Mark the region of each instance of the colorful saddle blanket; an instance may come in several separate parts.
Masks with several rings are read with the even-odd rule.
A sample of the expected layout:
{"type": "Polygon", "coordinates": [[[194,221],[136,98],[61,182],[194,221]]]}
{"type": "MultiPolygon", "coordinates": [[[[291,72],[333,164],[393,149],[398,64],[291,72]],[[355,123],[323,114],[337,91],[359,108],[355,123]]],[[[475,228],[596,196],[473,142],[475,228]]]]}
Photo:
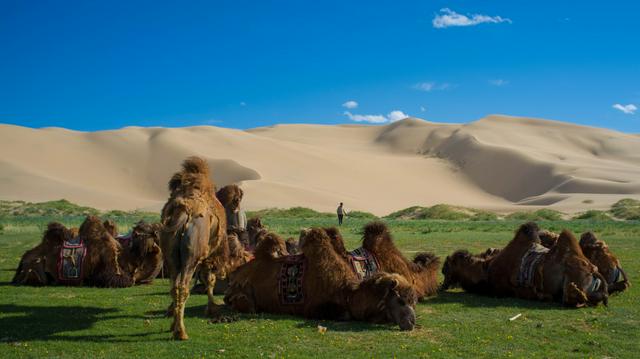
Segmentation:
{"type": "Polygon", "coordinates": [[[349,252],[349,260],[352,267],[355,272],[361,280],[366,279],[370,277],[379,270],[380,266],[377,259],[375,255],[364,248],[361,247],[349,252]]]}
{"type": "Polygon", "coordinates": [[[60,250],[60,255],[58,261],[58,273],[59,281],[65,284],[73,285],[77,285],[81,283],[83,278],[82,265],[87,252],[85,244],[79,236],[63,242],[63,245],[60,250]]]}
{"type": "Polygon", "coordinates": [[[535,274],[535,269],[540,261],[549,250],[549,249],[539,244],[534,243],[531,247],[525,254],[522,258],[520,266],[517,280],[519,286],[524,287],[533,287],[533,281],[535,274]]]}
{"type": "Polygon", "coordinates": [[[292,255],[284,257],[281,268],[278,280],[280,304],[287,305],[304,304],[305,299],[303,287],[303,282],[306,266],[306,258],[302,255],[292,255]]]}

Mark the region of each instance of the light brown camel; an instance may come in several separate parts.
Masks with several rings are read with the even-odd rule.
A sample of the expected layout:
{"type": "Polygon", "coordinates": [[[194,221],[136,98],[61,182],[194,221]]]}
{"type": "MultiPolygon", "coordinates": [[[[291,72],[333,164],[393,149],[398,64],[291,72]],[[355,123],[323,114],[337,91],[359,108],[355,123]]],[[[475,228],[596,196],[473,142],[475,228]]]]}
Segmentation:
{"type": "Polygon", "coordinates": [[[184,308],[189,295],[189,284],[198,265],[206,260],[207,264],[203,267],[208,297],[207,314],[212,316],[216,311],[213,295],[213,289],[215,285],[216,271],[224,271],[228,257],[228,246],[220,246],[226,238],[226,219],[224,208],[215,196],[214,185],[210,177],[208,165],[203,159],[196,157],[189,157],[182,164],[182,170],[174,174],[169,182],[170,197],[162,210],[162,220],[161,247],[167,263],[171,284],[172,303],[168,311],[174,318],[171,328],[174,339],[184,340],[188,339],[184,323],[184,308]]]}
{"type": "Polygon", "coordinates": [[[567,306],[578,307],[589,305],[596,305],[600,302],[607,303],[608,295],[606,280],[588,260],[584,255],[575,237],[567,230],[563,231],[560,235],[555,246],[550,250],[542,246],[538,235],[539,229],[535,223],[530,222],[521,226],[517,231],[514,238],[508,245],[492,258],[488,268],[488,280],[495,295],[513,296],[526,299],[551,300],[560,302],[567,306]]]}
{"type": "Polygon", "coordinates": [[[273,242],[262,241],[256,250],[256,259],[244,265],[232,274],[229,289],[225,296],[225,302],[240,312],[265,312],[300,315],[310,318],[343,319],[377,322],[391,322],[397,324],[404,330],[411,330],[415,324],[415,309],[416,295],[410,284],[401,276],[395,274],[379,273],[364,281],[360,280],[347,264],[333,249],[331,239],[323,229],[316,228],[304,231],[301,243],[303,255],[276,257],[270,255],[285,247],[284,243],[278,236],[272,236],[273,242]]]}
{"type": "Polygon", "coordinates": [[[420,299],[437,294],[438,286],[437,274],[440,262],[439,258],[432,253],[425,252],[416,254],[413,261],[410,261],[405,258],[395,245],[391,233],[385,224],[379,221],[375,221],[368,224],[364,227],[362,248],[374,255],[378,266],[378,270],[391,273],[397,273],[405,277],[408,282],[411,283],[420,299]]]}
{"type": "Polygon", "coordinates": [[[157,252],[147,242],[142,236],[136,236],[131,243],[135,250],[130,251],[122,247],[119,242],[112,237],[98,218],[89,215],[77,231],[67,228],[60,223],[54,222],[49,224],[41,242],[35,247],[24,254],[13,278],[13,284],[40,285],[60,284],[69,285],[83,285],[103,287],[127,287],[149,278],[159,267],[161,262],[157,252]],[[68,248],[64,250],[65,242],[67,248],[70,244],[77,244],[76,248],[68,248]]]}

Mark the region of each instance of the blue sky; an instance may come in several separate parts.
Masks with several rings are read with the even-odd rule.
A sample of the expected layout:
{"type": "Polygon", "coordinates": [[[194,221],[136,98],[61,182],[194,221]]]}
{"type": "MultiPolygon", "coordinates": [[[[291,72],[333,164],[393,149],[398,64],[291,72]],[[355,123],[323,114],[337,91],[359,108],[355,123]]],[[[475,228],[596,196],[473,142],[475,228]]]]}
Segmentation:
{"type": "Polygon", "coordinates": [[[42,1],[0,0],[0,122],[34,127],[57,126],[83,130],[112,129],[131,125],[172,127],[207,124],[241,129],[283,123],[316,123],[331,124],[394,120],[405,114],[439,122],[469,122],[494,113],[547,118],[640,133],[640,36],[640,4],[636,1],[394,1],[201,1],[175,2],[151,1],[42,1]]]}

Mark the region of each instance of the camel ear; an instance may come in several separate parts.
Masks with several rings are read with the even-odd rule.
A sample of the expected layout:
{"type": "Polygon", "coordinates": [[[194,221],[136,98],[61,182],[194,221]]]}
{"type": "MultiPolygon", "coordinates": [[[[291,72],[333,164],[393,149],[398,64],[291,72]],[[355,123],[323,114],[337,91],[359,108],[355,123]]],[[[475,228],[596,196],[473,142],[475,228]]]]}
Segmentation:
{"type": "Polygon", "coordinates": [[[382,276],[376,280],[376,284],[378,284],[385,287],[387,291],[395,289],[398,287],[399,283],[398,279],[392,276],[390,276],[384,275],[386,276],[382,276]]]}

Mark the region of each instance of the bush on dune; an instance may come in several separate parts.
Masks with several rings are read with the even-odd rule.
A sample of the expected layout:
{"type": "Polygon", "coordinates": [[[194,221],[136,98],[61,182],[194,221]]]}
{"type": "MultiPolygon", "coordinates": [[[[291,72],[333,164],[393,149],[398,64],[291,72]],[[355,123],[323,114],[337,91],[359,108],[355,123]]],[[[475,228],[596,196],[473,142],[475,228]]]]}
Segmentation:
{"type": "Polygon", "coordinates": [[[604,221],[611,220],[612,220],[611,216],[606,213],[607,212],[596,210],[589,210],[587,211],[579,214],[572,219],[579,220],[604,221]]]}
{"type": "Polygon", "coordinates": [[[616,217],[621,219],[630,220],[640,220],[640,200],[626,198],[619,201],[612,205],[610,212],[616,217]]]}
{"type": "Polygon", "coordinates": [[[540,221],[544,220],[553,221],[562,220],[563,213],[555,210],[547,209],[541,209],[534,211],[521,211],[512,213],[506,216],[505,219],[513,220],[528,221],[540,221]]]}

